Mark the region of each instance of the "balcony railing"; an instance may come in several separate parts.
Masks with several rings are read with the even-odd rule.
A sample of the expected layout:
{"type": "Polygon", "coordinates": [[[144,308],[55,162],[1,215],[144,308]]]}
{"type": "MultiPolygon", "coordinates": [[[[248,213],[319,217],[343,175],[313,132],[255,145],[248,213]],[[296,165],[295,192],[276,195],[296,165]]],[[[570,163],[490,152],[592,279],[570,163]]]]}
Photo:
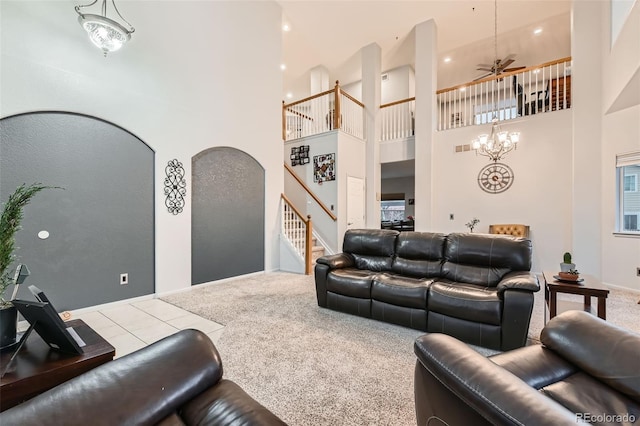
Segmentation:
{"type": "Polygon", "coordinates": [[[380,108],[381,132],[381,141],[393,140],[406,138],[414,135],[415,121],[414,113],[415,109],[415,97],[381,105],[380,108]]]}
{"type": "Polygon", "coordinates": [[[282,133],[283,140],[287,141],[314,135],[333,130],[338,129],[359,138],[364,139],[364,105],[359,101],[341,89],[337,80],[334,89],[288,104],[283,103],[282,116],[283,114],[282,133]]]}
{"type": "Polygon", "coordinates": [[[504,120],[562,109],[571,107],[571,57],[558,60],[512,72],[506,73],[476,81],[436,91],[438,110],[438,130],[490,123],[494,117],[504,120]]]}

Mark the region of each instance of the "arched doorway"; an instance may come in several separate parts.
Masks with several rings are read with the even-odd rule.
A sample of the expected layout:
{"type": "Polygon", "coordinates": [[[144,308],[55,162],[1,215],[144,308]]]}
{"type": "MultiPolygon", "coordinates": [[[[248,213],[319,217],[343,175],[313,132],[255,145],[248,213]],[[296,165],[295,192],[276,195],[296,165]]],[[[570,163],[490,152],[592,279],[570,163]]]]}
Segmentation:
{"type": "Polygon", "coordinates": [[[265,170],[253,157],[242,151],[229,147],[215,147],[198,153],[192,160],[192,285],[203,283],[264,270],[265,242],[265,170]]]}

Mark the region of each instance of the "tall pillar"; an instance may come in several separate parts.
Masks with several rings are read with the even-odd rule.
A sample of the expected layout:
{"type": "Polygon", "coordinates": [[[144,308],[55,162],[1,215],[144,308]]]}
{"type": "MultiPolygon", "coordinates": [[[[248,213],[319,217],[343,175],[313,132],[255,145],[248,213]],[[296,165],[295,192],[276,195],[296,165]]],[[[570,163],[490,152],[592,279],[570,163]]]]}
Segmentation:
{"type": "Polygon", "coordinates": [[[310,70],[310,94],[313,95],[329,90],[329,73],[327,68],[322,65],[318,65],[310,70]]]}
{"type": "Polygon", "coordinates": [[[602,20],[609,2],[574,0],[572,4],[572,28],[571,47],[573,63],[571,80],[572,88],[571,108],[573,116],[573,123],[572,224],[572,248],[567,248],[571,252],[579,270],[601,278],[602,240],[602,195],[601,180],[602,172],[601,159],[603,107],[602,81],[603,73],[601,61],[608,38],[603,35],[602,20]]]}
{"type": "Polygon", "coordinates": [[[432,216],[433,178],[432,174],[433,142],[436,129],[436,109],[435,94],[437,87],[437,29],[436,22],[432,19],[419,24],[415,28],[415,166],[415,230],[420,231],[428,231],[432,229],[432,216]]]}
{"type": "Polygon", "coordinates": [[[365,212],[365,221],[367,228],[380,228],[380,211],[381,171],[379,150],[380,126],[378,119],[381,100],[381,49],[375,42],[361,48],[362,66],[362,101],[365,107],[366,169],[365,212]]]}

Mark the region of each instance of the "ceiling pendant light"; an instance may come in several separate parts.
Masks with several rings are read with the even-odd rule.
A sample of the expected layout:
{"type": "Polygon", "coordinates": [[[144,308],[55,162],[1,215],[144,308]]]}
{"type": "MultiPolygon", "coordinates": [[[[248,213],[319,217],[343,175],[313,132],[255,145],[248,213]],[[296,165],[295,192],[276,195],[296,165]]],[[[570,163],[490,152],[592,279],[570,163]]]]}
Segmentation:
{"type": "Polygon", "coordinates": [[[83,14],[79,9],[92,6],[96,4],[99,0],[94,0],[91,4],[75,6],[75,10],[79,16],[78,21],[82,27],[86,30],[92,43],[103,51],[105,58],[107,53],[119,50],[124,44],[130,40],[132,34],[135,30],[131,24],[120,14],[115,4],[115,0],[112,0],[113,9],[129,28],[129,30],[123,25],[107,17],[107,0],[102,0],[101,14],[83,14]]]}
{"type": "MultiPolygon", "coordinates": [[[[472,147],[477,154],[489,157],[492,161],[496,162],[500,160],[507,154],[516,148],[520,138],[520,132],[513,132],[509,133],[502,130],[499,123],[499,119],[496,105],[496,110],[492,122],[490,135],[484,134],[480,135],[472,141],[472,147]]],[[[495,0],[494,16],[494,49],[495,59],[494,64],[497,64],[498,58],[497,39],[498,35],[497,24],[497,0],[495,0]]],[[[499,72],[495,66],[493,84],[497,80],[499,72]]]]}

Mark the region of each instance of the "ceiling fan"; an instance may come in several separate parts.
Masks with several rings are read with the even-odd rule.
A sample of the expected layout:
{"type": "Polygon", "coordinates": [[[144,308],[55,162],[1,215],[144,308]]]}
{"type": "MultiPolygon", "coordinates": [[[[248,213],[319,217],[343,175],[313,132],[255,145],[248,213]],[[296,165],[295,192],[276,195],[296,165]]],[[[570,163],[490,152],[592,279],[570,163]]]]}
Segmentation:
{"type": "Polygon", "coordinates": [[[507,68],[510,65],[515,61],[515,54],[511,54],[503,59],[496,59],[493,64],[477,64],[477,70],[486,71],[487,73],[478,77],[473,81],[476,81],[489,76],[502,74],[504,72],[509,72],[518,70],[526,68],[525,66],[522,66],[507,68]]]}
{"type": "Polygon", "coordinates": [[[515,54],[510,54],[503,59],[498,58],[498,50],[497,46],[498,32],[497,24],[498,20],[497,7],[497,0],[494,0],[494,47],[495,59],[493,64],[477,64],[477,70],[488,72],[476,78],[472,81],[476,81],[492,75],[497,76],[504,72],[508,72],[526,68],[525,66],[508,68],[506,68],[515,61],[515,54]]]}

